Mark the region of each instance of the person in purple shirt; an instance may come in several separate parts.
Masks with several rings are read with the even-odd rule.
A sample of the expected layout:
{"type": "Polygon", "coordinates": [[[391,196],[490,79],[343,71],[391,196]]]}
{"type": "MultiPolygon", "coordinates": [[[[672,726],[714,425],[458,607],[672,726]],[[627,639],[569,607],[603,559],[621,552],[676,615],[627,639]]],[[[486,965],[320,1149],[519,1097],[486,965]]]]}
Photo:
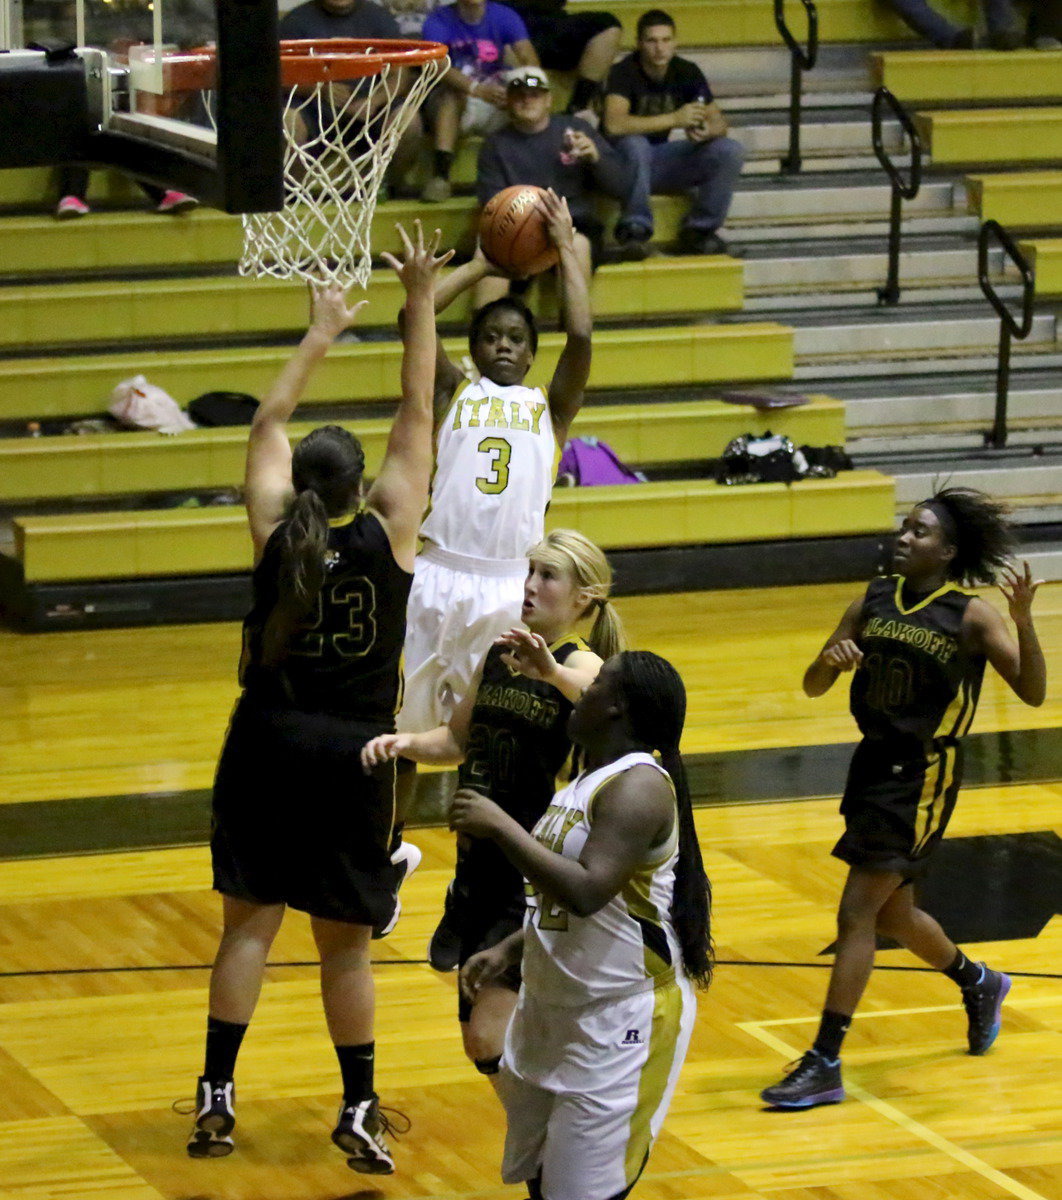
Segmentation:
{"type": "Polygon", "coordinates": [[[424,189],[421,198],[432,203],[448,199],[452,193],[449,176],[459,135],[466,132],[488,134],[506,123],[506,92],[503,75],[507,66],[538,65],[538,59],[522,19],[509,7],[491,0],[459,0],[433,11],[424,22],[422,38],[447,44],[452,66],[429,102],[434,127],[434,153],[433,174],[424,189]]]}

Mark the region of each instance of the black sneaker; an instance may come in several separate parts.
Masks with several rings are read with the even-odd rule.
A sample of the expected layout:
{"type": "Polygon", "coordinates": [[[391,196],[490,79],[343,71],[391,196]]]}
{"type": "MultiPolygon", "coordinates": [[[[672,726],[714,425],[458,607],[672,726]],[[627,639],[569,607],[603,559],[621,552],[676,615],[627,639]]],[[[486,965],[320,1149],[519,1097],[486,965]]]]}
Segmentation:
{"type": "Polygon", "coordinates": [[[396,1113],[405,1123],[404,1129],[396,1126],[380,1108],[378,1097],[374,1096],[354,1104],[344,1104],[340,1109],[337,1124],[331,1136],[333,1143],[348,1156],[348,1166],[361,1173],[376,1174],[390,1174],[394,1172],[394,1162],[385,1140],[385,1135],[406,1132],[409,1127],[409,1120],[396,1113]]]}
{"type": "Polygon", "coordinates": [[[227,1156],[235,1148],[231,1133],[235,1124],[234,1102],[235,1098],[233,1081],[212,1081],[200,1076],[197,1082],[196,1110],[192,1132],[187,1143],[188,1155],[195,1158],[210,1158],[227,1156]]]}
{"type": "Polygon", "coordinates": [[[631,262],[643,261],[650,254],[650,232],[639,226],[618,225],[615,231],[615,239],[619,248],[618,257],[620,261],[631,262]]]}
{"type": "Polygon", "coordinates": [[[1001,1025],[1001,1006],[1011,987],[1011,979],[1006,974],[990,970],[982,962],[983,976],[978,984],[962,989],[962,996],[968,1019],[968,1042],[970,1055],[983,1055],[992,1045],[998,1036],[1001,1025]]]}
{"type": "Polygon", "coordinates": [[[845,1099],[839,1059],[831,1064],[813,1049],[806,1052],[801,1059],[787,1068],[788,1074],[781,1082],[761,1091],[761,1099],[771,1107],[782,1109],[804,1109],[823,1104],[837,1103],[845,1099]]]}
{"type": "Polygon", "coordinates": [[[461,940],[456,918],[456,903],[454,895],[454,884],[451,880],[446,893],[442,917],[430,940],[428,948],[428,959],[432,968],[440,972],[450,972],[456,969],[459,961],[461,940]]]}
{"type": "Polygon", "coordinates": [[[687,227],[680,231],[676,249],[679,254],[688,255],[727,255],[727,246],[716,233],[698,230],[687,227]]]}

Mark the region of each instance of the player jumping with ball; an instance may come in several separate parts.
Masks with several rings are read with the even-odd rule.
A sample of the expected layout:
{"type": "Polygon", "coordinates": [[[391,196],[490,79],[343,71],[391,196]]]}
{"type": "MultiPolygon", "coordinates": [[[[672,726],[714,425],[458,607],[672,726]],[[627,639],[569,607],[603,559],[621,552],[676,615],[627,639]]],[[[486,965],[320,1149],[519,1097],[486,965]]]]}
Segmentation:
{"type": "MultiPolygon", "coordinates": [[[[574,226],[565,200],[548,190],[541,200],[550,238],[558,248],[564,345],[547,392],[523,385],[536,356],[538,333],[534,316],[520,300],[508,296],[484,306],[475,313],[469,332],[470,353],[480,378],[469,383],[438,342],[435,383],[436,464],[429,513],[420,531],[425,543],[417,559],[408,612],[405,650],[406,692],[398,723],[399,732],[418,733],[446,724],[467,692],[485,653],[494,639],[520,621],[529,550],[543,539],[545,510],[550,499],[557,454],[582,403],[590,369],[592,320],[587,285],[576,254],[574,226]]],[[[436,295],[436,312],[442,311],[457,295],[495,270],[479,250],[473,258],[440,282],[436,295]]],[[[399,821],[403,819],[412,791],[413,763],[400,762],[399,821]]],[[[433,965],[448,970],[457,965],[455,939],[447,955],[432,954],[433,965]]]]}

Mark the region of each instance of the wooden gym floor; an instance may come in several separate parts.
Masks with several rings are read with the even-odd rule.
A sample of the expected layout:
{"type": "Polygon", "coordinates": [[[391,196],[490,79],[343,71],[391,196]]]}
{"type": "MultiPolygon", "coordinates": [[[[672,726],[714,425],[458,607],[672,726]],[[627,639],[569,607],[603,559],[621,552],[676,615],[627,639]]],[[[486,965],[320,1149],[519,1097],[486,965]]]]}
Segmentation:
{"type": "MultiPolygon", "coordinates": [[[[1062,1039],[1059,819],[1062,815],[1062,678],[1062,584],[1043,588],[1035,606],[1051,672],[1047,704],[1027,710],[989,679],[976,723],[1009,783],[967,788],[949,830],[953,863],[938,900],[969,935],[965,948],[1015,975],[998,1045],[981,1060],[964,1055],[964,1019],[955,987],[899,950],[884,950],[845,1050],[847,1103],[804,1113],[765,1113],[756,1096],[814,1036],[843,866],[828,855],[839,828],[835,797],[734,803],[698,809],[698,826],[715,892],[716,981],[702,1002],[693,1047],[661,1139],[634,1194],[644,1200],[945,1200],[1062,1200],[1062,1151],[1057,1081],[1062,1039]]],[[[397,1143],[397,1175],[383,1180],[353,1174],[327,1140],[337,1102],[337,1071],[319,1010],[312,946],[303,917],[291,913],[276,944],[261,1003],[240,1059],[237,1152],[223,1161],[191,1162],[183,1152],[188,1122],[171,1104],[190,1095],[201,1063],[207,972],[219,929],[205,846],[0,860],[0,1194],[13,1200],[367,1200],[371,1197],[496,1200],[525,1194],[497,1181],[502,1119],[490,1087],[463,1061],[454,1013],[454,978],[433,973],[422,960],[453,860],[450,836],[436,828],[418,832],[425,862],[404,892],[404,919],[378,950],[378,1084],[385,1101],[413,1119],[412,1131],[397,1143]]],[[[0,632],[0,778],[8,815],[28,823],[56,800],[206,788],[232,699],[239,630],[227,625],[19,637],[0,632]]],[[[684,673],[691,697],[686,750],[700,762],[724,752],[788,747],[811,762],[854,738],[843,687],[814,703],[799,693],[800,673],[857,587],[825,586],[622,600],[633,642],[670,656],[684,673]]]]}

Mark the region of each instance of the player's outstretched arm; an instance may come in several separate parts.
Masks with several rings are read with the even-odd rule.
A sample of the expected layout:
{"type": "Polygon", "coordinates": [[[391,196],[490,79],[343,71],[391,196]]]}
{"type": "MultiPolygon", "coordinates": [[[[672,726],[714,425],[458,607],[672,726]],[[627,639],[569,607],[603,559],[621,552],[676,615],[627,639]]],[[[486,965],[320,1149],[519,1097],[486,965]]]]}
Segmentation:
{"type": "Polygon", "coordinates": [[[582,404],[591,366],[592,316],[588,284],[575,247],[574,228],[566,200],[560,197],[551,189],[547,189],[543,205],[551,239],[557,247],[560,255],[558,269],[561,293],[562,322],[566,338],[549,390],[548,398],[558,443],[562,443],[582,404]]]}
{"type": "Polygon", "coordinates": [[[386,253],[382,256],[396,271],[406,291],[403,326],[402,396],[392,425],[383,464],[367,498],[367,506],[378,515],[386,529],[397,561],[411,571],[416,547],[416,535],[427,501],[433,458],[433,404],[436,342],[434,291],[437,272],[452,256],[453,250],[436,255],[441,234],[438,229],[426,243],[420,221],[415,221],[412,237],[399,224],[398,229],[403,245],[403,260],[386,253]]]}
{"type": "Polygon", "coordinates": [[[379,735],[368,742],[361,751],[362,766],[368,774],[377,766],[391,759],[405,758],[416,763],[443,766],[459,765],[465,759],[472,711],[482,672],[482,666],[448,723],[421,733],[400,733],[379,735]]]}
{"type": "Polygon", "coordinates": [[[1008,603],[1009,611],[1017,633],[1016,642],[1002,617],[986,603],[978,599],[970,603],[964,617],[964,634],[968,625],[975,644],[1020,699],[1028,705],[1036,707],[1042,705],[1046,697],[1046,664],[1034,625],[1031,608],[1033,599],[1041,581],[1034,582],[1028,561],[1023,563],[1021,572],[1009,566],[1005,570],[1005,582],[999,586],[1008,603]]]}
{"type": "Polygon", "coordinates": [[[813,698],[822,695],[831,688],[841,672],[853,670],[862,662],[863,655],[856,642],[859,630],[859,621],[864,599],[860,597],[849,605],[836,629],[827,641],[819,654],[808,667],[803,678],[803,689],[806,695],[813,698]]]}
{"type": "Polygon", "coordinates": [[[292,490],[291,471],[291,451],[286,427],[300,400],[309,379],[339,333],[353,324],[366,300],[349,307],[346,291],[336,284],[311,285],[311,321],[308,330],[257,409],[249,433],[244,485],[245,502],[257,561],[272,531],[281,520],[292,490]]]}
{"type": "MultiPolygon", "coordinates": [[[[435,313],[441,313],[463,292],[474,286],[485,276],[502,274],[485,256],[477,244],[473,258],[437,279],[435,293],[435,313]]],[[[450,358],[443,347],[441,339],[437,339],[434,388],[435,417],[437,422],[441,420],[448,408],[454,392],[464,378],[463,372],[450,358]]],[[[401,330],[405,319],[403,310],[399,315],[399,326],[401,330]]]]}

